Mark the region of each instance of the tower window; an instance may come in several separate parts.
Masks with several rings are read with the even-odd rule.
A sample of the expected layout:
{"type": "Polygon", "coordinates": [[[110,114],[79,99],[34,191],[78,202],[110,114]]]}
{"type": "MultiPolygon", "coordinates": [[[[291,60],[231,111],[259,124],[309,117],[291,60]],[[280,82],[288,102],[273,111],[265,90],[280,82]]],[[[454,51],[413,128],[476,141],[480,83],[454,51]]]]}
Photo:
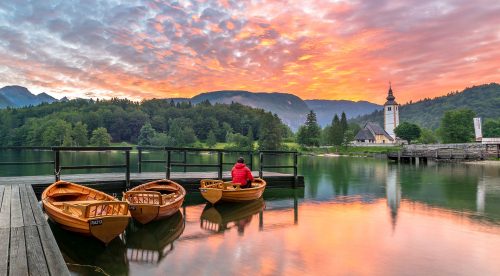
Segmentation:
{"type": "Polygon", "coordinates": [[[391,111],[391,107],[388,107],[387,110],[390,111],[391,111]]]}

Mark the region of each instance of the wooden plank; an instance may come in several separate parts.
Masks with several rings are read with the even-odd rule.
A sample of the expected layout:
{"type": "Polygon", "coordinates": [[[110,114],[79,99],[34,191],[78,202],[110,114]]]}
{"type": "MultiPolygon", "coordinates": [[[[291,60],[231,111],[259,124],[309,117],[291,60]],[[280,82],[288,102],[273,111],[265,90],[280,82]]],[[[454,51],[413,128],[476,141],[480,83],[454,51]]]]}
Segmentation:
{"type": "Polygon", "coordinates": [[[12,185],[11,198],[11,227],[20,227],[24,226],[22,211],[21,206],[21,202],[19,189],[19,185],[12,185]]]}
{"type": "Polygon", "coordinates": [[[0,207],[1,209],[3,198],[3,197],[5,186],[0,186],[0,207]]]}
{"type": "Polygon", "coordinates": [[[8,273],[9,250],[10,234],[10,228],[1,228],[0,231],[0,242],[1,240],[0,247],[0,275],[7,275],[8,273]]]}
{"type": "Polygon", "coordinates": [[[25,239],[24,232],[24,227],[11,227],[10,238],[9,265],[9,275],[28,275],[28,265],[27,260],[25,239]]]}
{"type": "Polygon", "coordinates": [[[0,228],[5,228],[9,229],[10,227],[10,223],[11,219],[10,215],[11,207],[11,187],[10,185],[5,187],[3,195],[2,205],[0,211],[0,228]]]}
{"type": "Polygon", "coordinates": [[[34,217],[32,208],[28,197],[27,190],[32,188],[25,185],[19,185],[19,187],[21,202],[22,213],[24,224],[25,226],[29,226],[36,225],[34,217]]]}
{"type": "Polygon", "coordinates": [[[51,230],[49,226],[46,222],[44,225],[37,225],[38,230],[48,267],[49,271],[51,275],[70,275],[69,271],[67,267],[61,252],[58,246],[51,230]]]}
{"type": "Polygon", "coordinates": [[[38,230],[36,225],[33,225],[24,227],[26,243],[27,257],[29,273],[31,275],[49,275],[49,271],[47,265],[38,230]]]}
{"type": "Polygon", "coordinates": [[[35,219],[35,223],[38,225],[42,225],[47,223],[45,216],[43,212],[37,199],[33,189],[29,186],[26,187],[28,197],[31,207],[32,212],[35,219]]]}

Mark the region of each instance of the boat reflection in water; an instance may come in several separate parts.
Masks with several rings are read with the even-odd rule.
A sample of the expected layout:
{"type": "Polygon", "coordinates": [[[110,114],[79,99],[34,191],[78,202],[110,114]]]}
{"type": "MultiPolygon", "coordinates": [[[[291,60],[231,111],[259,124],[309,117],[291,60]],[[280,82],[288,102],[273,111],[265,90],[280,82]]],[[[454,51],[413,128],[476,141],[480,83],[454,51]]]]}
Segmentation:
{"type": "Polygon", "coordinates": [[[183,232],[185,227],[184,218],[181,212],[179,211],[166,219],[151,222],[145,225],[135,222],[130,223],[125,233],[125,237],[127,250],[127,255],[130,262],[151,263],[158,263],[174,249],[174,242],[183,232]]]}
{"type": "Polygon", "coordinates": [[[258,199],[249,202],[239,203],[222,203],[215,205],[207,204],[201,215],[200,222],[201,228],[207,230],[217,233],[221,233],[231,228],[236,227],[240,235],[244,235],[244,228],[251,222],[253,215],[263,211],[265,207],[265,203],[262,197],[258,199]]]}
{"type": "Polygon", "coordinates": [[[126,248],[124,242],[119,238],[115,238],[105,246],[100,241],[89,236],[83,236],[63,229],[53,221],[47,220],[70,271],[82,275],[100,274],[107,275],[129,275],[128,264],[128,260],[126,254],[126,248]]]}

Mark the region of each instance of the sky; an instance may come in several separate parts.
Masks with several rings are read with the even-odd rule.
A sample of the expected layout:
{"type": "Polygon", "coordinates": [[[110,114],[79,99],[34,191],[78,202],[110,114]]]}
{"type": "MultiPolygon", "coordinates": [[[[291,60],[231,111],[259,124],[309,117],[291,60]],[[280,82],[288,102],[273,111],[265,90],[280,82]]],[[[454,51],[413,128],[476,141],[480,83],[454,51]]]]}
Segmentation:
{"type": "Polygon", "coordinates": [[[500,0],[449,0],[437,1],[419,0],[397,1],[369,0],[364,1],[306,0],[289,1],[271,0],[234,1],[228,0],[142,1],[138,0],[78,1],[60,0],[28,1],[1,0],[0,5],[0,87],[7,85],[23,85],[35,93],[47,92],[57,98],[66,97],[102,98],[117,97],[134,99],[190,97],[203,92],[219,90],[246,90],[254,92],[284,92],[294,94],[304,99],[332,99],[365,100],[377,103],[384,103],[389,81],[400,103],[439,96],[475,85],[500,81],[500,0]]]}

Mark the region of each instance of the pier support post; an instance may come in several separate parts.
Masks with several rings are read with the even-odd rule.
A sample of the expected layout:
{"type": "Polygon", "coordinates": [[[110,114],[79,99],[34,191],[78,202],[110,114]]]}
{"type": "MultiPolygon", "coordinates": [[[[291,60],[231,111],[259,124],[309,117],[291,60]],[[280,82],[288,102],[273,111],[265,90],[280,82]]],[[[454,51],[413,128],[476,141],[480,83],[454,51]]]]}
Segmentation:
{"type": "Polygon", "coordinates": [[[260,152],[259,155],[259,167],[260,165],[259,172],[259,178],[262,178],[263,176],[263,161],[264,157],[262,152],[260,152]]]}
{"type": "Polygon", "coordinates": [[[221,180],[223,175],[223,155],[222,151],[218,151],[218,179],[221,180]]]}
{"type": "Polygon", "coordinates": [[[130,186],[130,152],[128,149],[126,152],[125,150],[125,154],[126,170],[126,188],[128,189],[130,186]]]}

